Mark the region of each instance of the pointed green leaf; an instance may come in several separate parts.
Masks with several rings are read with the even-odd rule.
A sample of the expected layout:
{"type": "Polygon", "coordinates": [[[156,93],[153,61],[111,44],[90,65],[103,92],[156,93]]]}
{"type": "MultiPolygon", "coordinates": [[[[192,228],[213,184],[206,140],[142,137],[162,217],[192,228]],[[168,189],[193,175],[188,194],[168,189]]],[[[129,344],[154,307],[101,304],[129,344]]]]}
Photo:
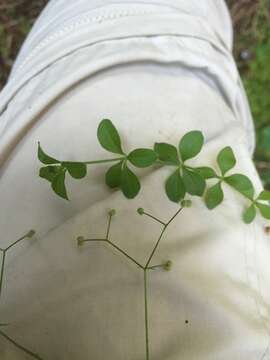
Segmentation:
{"type": "Polygon", "coordinates": [[[106,173],[105,179],[107,185],[111,188],[115,188],[120,187],[121,183],[122,165],[123,161],[120,161],[120,162],[110,167],[106,173]]]}
{"type": "Polygon", "coordinates": [[[252,222],[256,216],[256,209],[254,205],[253,204],[245,210],[243,214],[243,219],[246,224],[248,224],[252,222]]]}
{"type": "Polygon", "coordinates": [[[198,173],[200,175],[205,179],[216,178],[217,176],[217,175],[214,170],[215,169],[213,169],[209,167],[196,167],[198,168],[194,168],[194,171],[198,173]]]}
{"type": "Polygon", "coordinates": [[[68,200],[67,193],[66,194],[65,179],[65,171],[62,171],[53,179],[51,184],[52,188],[56,194],[65,199],[68,200]]]}
{"type": "Polygon", "coordinates": [[[270,199],[270,191],[264,190],[259,194],[258,199],[258,200],[262,200],[269,201],[270,199]]]}
{"type": "Polygon", "coordinates": [[[140,149],[136,149],[129,153],[128,158],[128,159],[133,165],[137,167],[142,168],[150,166],[155,162],[157,158],[157,154],[153,150],[149,149],[139,148],[140,149]]]}
{"type": "Polygon", "coordinates": [[[254,196],[255,191],[252,183],[247,176],[240,174],[234,174],[224,179],[226,182],[228,184],[236,190],[248,198],[252,200],[254,196]]]}
{"type": "Polygon", "coordinates": [[[236,160],[233,151],[231,147],[227,146],[220,151],[217,157],[217,161],[222,174],[223,175],[228,171],[234,167],[236,163],[236,160]]]}
{"type": "Polygon", "coordinates": [[[181,157],[183,161],[194,157],[200,152],[203,145],[204,139],[203,135],[201,131],[194,130],[187,133],[183,136],[179,143],[179,150],[181,157]]]}
{"type": "Polygon", "coordinates": [[[208,209],[213,209],[219,205],[223,200],[224,196],[223,191],[221,187],[221,183],[219,181],[217,184],[209,188],[206,193],[205,198],[205,202],[208,209]]]}
{"type": "Polygon", "coordinates": [[[154,147],[154,151],[157,153],[159,160],[160,160],[168,164],[175,165],[179,165],[180,162],[179,161],[178,155],[176,147],[170,144],[166,143],[155,143],[154,147]]]}
{"type": "Polygon", "coordinates": [[[38,142],[38,159],[44,164],[56,164],[61,162],[51,157],[44,152],[40,145],[40,142],[38,142]]]}
{"type": "Polygon", "coordinates": [[[182,199],[184,198],[186,192],[184,184],[179,172],[179,169],[178,169],[172,173],[166,181],[165,185],[166,193],[169,199],[174,202],[178,202],[182,199]]]}
{"type": "Polygon", "coordinates": [[[202,196],[204,192],[206,185],[206,183],[203,177],[197,173],[186,169],[187,168],[183,168],[183,181],[187,192],[192,195],[202,196]]]}
{"type": "Polygon", "coordinates": [[[87,169],[86,164],[79,162],[63,162],[62,165],[67,168],[68,171],[71,176],[76,179],[80,179],[85,177],[87,173],[87,169]]]}
{"type": "Polygon", "coordinates": [[[123,154],[120,137],[117,130],[111,121],[111,120],[107,119],[103,119],[100,123],[98,127],[97,136],[100,143],[102,147],[111,152],[119,154],[123,154]]]}
{"type": "Polygon", "coordinates": [[[255,202],[257,203],[255,203],[259,210],[262,216],[267,219],[270,219],[270,206],[268,205],[263,204],[259,203],[255,202]]]}
{"type": "Polygon", "coordinates": [[[56,175],[58,175],[61,171],[61,166],[56,166],[48,165],[50,166],[41,167],[39,171],[39,175],[40,177],[45,179],[49,181],[50,182],[52,182],[56,175]]]}
{"type": "Polygon", "coordinates": [[[121,188],[123,193],[126,197],[130,199],[135,197],[138,193],[140,190],[140,184],[139,180],[135,174],[125,165],[124,165],[122,170],[121,179],[121,188]]]}

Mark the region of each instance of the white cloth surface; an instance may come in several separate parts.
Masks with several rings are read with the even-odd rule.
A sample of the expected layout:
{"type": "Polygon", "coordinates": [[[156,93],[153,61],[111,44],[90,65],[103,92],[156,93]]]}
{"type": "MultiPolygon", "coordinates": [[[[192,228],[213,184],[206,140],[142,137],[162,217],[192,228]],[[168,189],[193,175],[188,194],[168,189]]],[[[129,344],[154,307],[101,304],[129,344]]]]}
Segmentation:
{"type": "MultiPolygon", "coordinates": [[[[238,161],[234,172],[242,172],[252,179],[258,192],[263,188],[251,159],[254,148],[254,135],[251,115],[236,67],[231,54],[232,32],[227,10],[223,1],[136,1],[87,1],[69,2],[57,0],[50,2],[33,28],[19,55],[8,83],[0,96],[0,194],[2,206],[0,220],[1,234],[0,247],[4,247],[32,228],[38,232],[34,239],[25,240],[9,252],[6,261],[5,278],[0,307],[0,323],[11,323],[5,330],[10,336],[48,360],[80,360],[91,359],[134,360],[145,359],[144,329],[143,274],[139,268],[107,244],[89,243],[79,249],[76,244],[77,236],[104,238],[110,207],[118,211],[112,222],[110,238],[142,264],[147,260],[160,232],[160,225],[136,214],[138,206],[166,221],[176,212],[177,206],[166,199],[163,183],[172,169],[140,170],[142,189],[137,198],[127,201],[119,191],[111,191],[103,184],[107,165],[89,167],[88,176],[82,180],[66,179],[71,201],[62,200],[54,194],[46,182],[38,177],[37,140],[51,156],[65,160],[84,161],[111,157],[97,144],[96,128],[103,118],[111,119],[120,132],[125,149],[130,150],[136,147],[150,147],[155,141],[177,143],[185,132],[195,129],[203,131],[207,143],[195,163],[216,166],[215,157],[218,151],[226,145],[233,146],[238,161]]],[[[192,208],[186,210],[170,225],[151,263],[157,264],[170,259],[174,263],[171,272],[155,270],[149,274],[149,336],[151,360],[267,360],[270,340],[269,301],[270,297],[269,240],[263,230],[264,221],[259,216],[251,226],[241,223],[241,212],[248,202],[226,187],[224,204],[210,212],[200,199],[195,199],[192,208]]],[[[0,336],[0,360],[22,360],[30,358],[0,336]]]]}

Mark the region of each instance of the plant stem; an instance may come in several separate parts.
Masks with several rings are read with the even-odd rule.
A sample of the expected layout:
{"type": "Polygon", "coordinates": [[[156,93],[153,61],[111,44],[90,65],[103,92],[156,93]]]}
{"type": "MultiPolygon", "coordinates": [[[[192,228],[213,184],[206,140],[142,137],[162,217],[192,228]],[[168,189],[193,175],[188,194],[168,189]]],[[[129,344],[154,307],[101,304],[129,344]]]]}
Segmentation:
{"type": "Polygon", "coordinates": [[[169,225],[176,217],[181,211],[184,207],[180,207],[180,208],[166,223],[160,220],[154,216],[148,213],[143,213],[158,222],[162,224],[163,226],[161,233],[151,254],[145,266],[143,266],[127,253],[109,240],[109,234],[111,225],[111,221],[112,215],[109,216],[109,219],[106,232],[106,239],[85,239],[82,241],[104,241],[108,243],[115,248],[129,259],[140,267],[144,272],[144,297],[145,319],[145,333],[146,355],[146,360],[150,360],[149,349],[149,339],[148,322],[148,318],[147,287],[147,270],[152,269],[159,267],[164,267],[164,264],[160,264],[149,267],[148,266],[154,254],[163,235],[165,231],[169,225]]]}
{"type": "Polygon", "coordinates": [[[147,294],[147,270],[145,267],[144,272],[144,296],[145,314],[145,332],[146,350],[146,360],[149,360],[149,344],[148,327],[148,311],[147,294]]]}
{"type": "Polygon", "coordinates": [[[127,257],[132,261],[137,264],[140,268],[144,269],[144,267],[132,257],[129,255],[123,250],[109,240],[106,241],[119,251],[127,257]]]}
{"type": "Polygon", "coordinates": [[[112,215],[109,215],[109,218],[107,227],[106,236],[106,240],[110,239],[109,238],[109,235],[111,224],[112,215]]]}
{"type": "MultiPolygon", "coordinates": [[[[161,223],[164,225],[161,233],[153,250],[147,261],[146,265],[144,266],[147,268],[151,260],[154,255],[155,252],[162,237],[165,231],[170,224],[183,209],[183,207],[180,207],[180,208],[171,218],[167,223],[164,223],[153,216],[151,216],[152,218],[161,223]]],[[[149,214],[145,214],[148,215],[149,217],[149,214]]]]}
{"type": "Polygon", "coordinates": [[[42,360],[42,359],[39,355],[32,352],[16,342],[3,332],[0,329],[0,335],[19,349],[26,353],[27,354],[38,360],[42,360]]]}
{"type": "Polygon", "coordinates": [[[181,207],[172,217],[166,224],[166,228],[175,218],[183,209],[183,207],[181,207]]]}
{"type": "Polygon", "coordinates": [[[164,265],[165,264],[157,264],[159,265],[154,265],[146,268],[149,269],[154,269],[160,267],[162,267],[163,269],[164,265]]]}
{"type": "Polygon", "coordinates": [[[91,161],[83,162],[85,164],[93,164],[106,163],[111,162],[120,161],[125,159],[125,157],[117,157],[119,158],[115,158],[102,160],[91,161]]]}
{"type": "Polygon", "coordinates": [[[154,248],[152,251],[152,252],[145,266],[147,268],[154,254],[161,239],[165,231],[167,226],[165,224],[160,235],[154,248]]]}
{"type": "Polygon", "coordinates": [[[165,226],[167,224],[165,223],[156,217],[148,213],[144,212],[143,214],[155,220],[165,226]]]}
{"type": "Polygon", "coordinates": [[[1,270],[0,277],[0,297],[1,297],[3,282],[4,272],[5,260],[6,254],[6,250],[2,250],[3,253],[2,258],[1,270]]]}
{"type": "Polygon", "coordinates": [[[24,235],[24,236],[20,238],[10,245],[5,249],[7,251],[8,250],[19,242],[26,238],[27,236],[28,235],[24,235]]]}
{"type": "Polygon", "coordinates": [[[106,242],[115,248],[124,255],[132,261],[141,268],[144,269],[144,267],[132,257],[129,255],[123,250],[108,239],[86,239],[82,240],[85,242],[96,241],[106,242]]]}

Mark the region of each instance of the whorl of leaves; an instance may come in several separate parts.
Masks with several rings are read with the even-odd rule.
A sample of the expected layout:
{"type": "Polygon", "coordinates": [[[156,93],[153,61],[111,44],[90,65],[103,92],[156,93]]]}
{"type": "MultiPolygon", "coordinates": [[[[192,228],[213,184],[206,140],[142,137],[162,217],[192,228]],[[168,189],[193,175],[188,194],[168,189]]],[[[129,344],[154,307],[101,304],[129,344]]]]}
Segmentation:
{"type": "Polygon", "coordinates": [[[220,150],[216,158],[219,174],[212,168],[208,166],[192,167],[187,160],[194,158],[201,152],[204,142],[202,131],[193,130],[186,133],[179,141],[178,146],[167,143],[155,143],[152,149],[144,148],[138,148],[128,152],[124,151],[120,135],[111,120],[103,119],[100,123],[97,130],[97,137],[100,144],[105,150],[118,155],[117,158],[84,162],[66,161],[60,161],[46,154],[38,142],[38,158],[46,166],[40,167],[39,176],[49,181],[54,192],[61,197],[68,200],[65,182],[67,173],[75,179],[83,179],[87,174],[87,165],[114,162],[105,173],[105,184],[112,189],[120,189],[126,198],[133,199],[139,192],[142,186],[134,168],[146,168],[154,165],[167,166],[173,169],[164,184],[165,191],[169,200],[181,204],[186,201],[185,195],[202,197],[207,208],[211,210],[221,204],[224,198],[224,184],[229,186],[244,196],[250,203],[243,212],[242,218],[245,223],[250,223],[255,219],[257,210],[265,218],[270,219],[270,192],[264,190],[255,199],[255,189],[250,179],[246,175],[230,172],[236,166],[236,159],[231,147],[227,146],[220,150]],[[212,185],[207,187],[208,179],[212,180],[212,185]],[[213,178],[218,180],[213,184],[213,178]]]}

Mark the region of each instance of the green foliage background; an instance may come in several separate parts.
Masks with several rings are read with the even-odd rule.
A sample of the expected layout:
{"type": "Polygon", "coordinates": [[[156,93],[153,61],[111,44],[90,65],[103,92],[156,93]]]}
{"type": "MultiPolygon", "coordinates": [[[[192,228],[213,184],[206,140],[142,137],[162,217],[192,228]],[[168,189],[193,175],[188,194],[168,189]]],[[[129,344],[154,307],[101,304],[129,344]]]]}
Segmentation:
{"type": "MultiPolygon", "coordinates": [[[[255,123],[257,140],[257,145],[254,157],[255,162],[266,188],[270,188],[270,98],[269,94],[270,88],[270,0],[226,0],[231,12],[235,30],[234,55],[236,60],[247,92],[255,123]]],[[[48,0],[0,0],[0,89],[4,86],[13,62],[24,39],[36,18],[48,0]]]]}

